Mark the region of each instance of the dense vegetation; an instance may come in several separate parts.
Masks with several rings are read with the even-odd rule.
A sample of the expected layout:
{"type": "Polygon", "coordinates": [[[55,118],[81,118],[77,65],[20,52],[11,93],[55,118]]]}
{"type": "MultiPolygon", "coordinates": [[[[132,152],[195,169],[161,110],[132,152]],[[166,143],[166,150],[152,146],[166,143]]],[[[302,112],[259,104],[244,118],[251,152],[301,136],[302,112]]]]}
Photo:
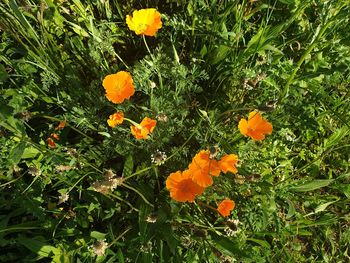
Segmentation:
{"type": "Polygon", "coordinates": [[[2,0],[0,4],[0,144],[0,262],[317,262],[348,262],[350,238],[350,30],[349,0],[180,0],[148,1],[70,0],[2,0]],[[192,202],[178,202],[171,198],[165,183],[170,174],[186,170],[196,154],[204,150],[211,154],[211,163],[230,153],[238,156],[237,172],[222,173],[192,202]],[[102,83],[106,76],[121,71],[130,72],[136,92],[122,103],[114,103],[108,100],[102,83]],[[134,11],[153,7],[161,13],[162,26],[154,36],[138,35],[127,26],[126,17],[134,11]],[[273,133],[262,140],[255,140],[241,133],[237,125],[253,111],[258,112],[273,125],[273,133]],[[146,139],[138,139],[130,132],[130,123],[136,127],[146,117],[158,121],[146,139]],[[217,206],[225,197],[235,201],[235,207],[227,217],[217,212],[217,206]],[[106,121],[114,112],[124,112],[125,121],[113,128],[106,121]]]}

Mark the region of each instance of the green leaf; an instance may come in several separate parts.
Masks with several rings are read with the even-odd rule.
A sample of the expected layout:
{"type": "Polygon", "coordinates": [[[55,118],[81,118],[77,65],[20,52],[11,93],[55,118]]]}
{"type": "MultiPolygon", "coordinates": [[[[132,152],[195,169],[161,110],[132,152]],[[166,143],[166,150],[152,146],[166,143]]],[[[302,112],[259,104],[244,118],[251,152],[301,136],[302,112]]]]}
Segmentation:
{"type": "Polygon", "coordinates": [[[147,216],[151,213],[152,209],[150,206],[144,203],[141,203],[139,209],[139,230],[140,240],[143,242],[147,242],[148,240],[147,234],[148,232],[148,224],[146,220],[147,216]]]}
{"type": "Polygon", "coordinates": [[[174,254],[178,244],[178,240],[175,237],[175,235],[170,224],[163,224],[159,229],[161,235],[163,240],[165,240],[172,254],[174,254]]]}
{"type": "Polygon", "coordinates": [[[19,237],[17,240],[18,242],[27,248],[31,251],[37,254],[40,258],[51,257],[52,257],[57,254],[61,254],[59,249],[47,244],[45,239],[43,238],[39,238],[43,241],[31,238],[19,237]]]}
{"type": "Polygon", "coordinates": [[[21,142],[18,144],[11,150],[9,158],[13,163],[14,164],[18,164],[22,158],[24,151],[26,147],[26,143],[25,142],[21,142]]]}
{"type": "Polygon", "coordinates": [[[299,185],[291,187],[291,190],[297,192],[304,192],[311,191],[327,186],[333,182],[335,180],[331,179],[329,180],[314,180],[309,182],[303,183],[299,185]]]}
{"type": "Polygon", "coordinates": [[[248,238],[245,240],[250,241],[251,241],[258,244],[263,247],[269,249],[271,248],[270,244],[266,241],[258,239],[252,238],[248,238]]]}
{"type": "Polygon", "coordinates": [[[336,145],[340,143],[343,138],[349,133],[349,129],[347,127],[343,126],[342,128],[336,130],[329,138],[325,139],[324,144],[324,146],[326,149],[336,145]]]}
{"type": "Polygon", "coordinates": [[[320,206],[316,207],[315,212],[316,213],[322,212],[323,211],[330,205],[338,201],[339,200],[334,200],[336,201],[332,201],[319,205],[320,206]]]}
{"type": "Polygon", "coordinates": [[[128,155],[124,164],[123,175],[125,177],[126,177],[131,175],[133,171],[133,167],[134,165],[132,155],[128,155]]]}
{"type": "Polygon", "coordinates": [[[108,138],[111,138],[111,135],[107,132],[99,132],[97,133],[108,138]]]}
{"type": "Polygon", "coordinates": [[[212,236],[215,242],[217,248],[222,251],[234,257],[237,257],[237,255],[243,256],[245,253],[240,247],[237,240],[230,240],[230,239],[226,237],[213,235],[214,236],[212,236]]]}
{"type": "Polygon", "coordinates": [[[120,263],[124,263],[125,262],[123,254],[121,249],[119,248],[117,253],[118,261],[120,263]]]}
{"type": "Polygon", "coordinates": [[[0,82],[2,82],[8,79],[9,77],[9,76],[4,66],[5,65],[0,64],[0,82]]]}
{"type": "Polygon", "coordinates": [[[107,234],[96,231],[92,231],[90,234],[90,236],[98,240],[104,240],[107,234]]]}
{"type": "Polygon", "coordinates": [[[30,146],[26,148],[25,147],[22,157],[22,159],[26,159],[33,158],[38,154],[41,152],[37,149],[31,146],[30,146]]]}
{"type": "Polygon", "coordinates": [[[288,199],[287,200],[289,206],[288,208],[288,212],[286,218],[289,219],[295,215],[296,211],[293,203],[288,199]]]}

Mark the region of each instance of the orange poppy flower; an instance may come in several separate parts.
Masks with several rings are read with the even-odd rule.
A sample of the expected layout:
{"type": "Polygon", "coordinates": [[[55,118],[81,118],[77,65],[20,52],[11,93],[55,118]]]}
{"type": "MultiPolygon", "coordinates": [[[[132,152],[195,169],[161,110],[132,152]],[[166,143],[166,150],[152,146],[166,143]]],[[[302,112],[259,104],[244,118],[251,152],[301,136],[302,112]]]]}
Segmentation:
{"type": "Polygon", "coordinates": [[[134,94],[135,90],[132,77],[131,77],[130,73],[129,73],[125,71],[119,71],[118,73],[114,74],[107,75],[104,79],[102,84],[106,92],[106,96],[108,100],[112,102],[117,104],[121,103],[126,99],[128,99],[134,94]]]}
{"type": "Polygon", "coordinates": [[[66,124],[66,121],[60,121],[59,125],[55,128],[55,130],[64,129],[66,124]]]}
{"type": "Polygon", "coordinates": [[[155,9],[153,8],[149,8],[147,9],[135,10],[132,17],[128,15],[127,14],[126,21],[126,22],[130,30],[134,31],[137,35],[155,36],[156,32],[162,27],[161,17],[160,13],[155,9]]]}
{"type": "Polygon", "coordinates": [[[48,144],[49,147],[52,148],[56,148],[56,145],[54,141],[50,136],[49,138],[46,139],[48,140],[46,140],[48,144]]]}
{"type": "Polygon", "coordinates": [[[238,127],[240,131],[244,136],[248,136],[252,138],[254,140],[262,140],[265,138],[265,134],[271,134],[273,129],[272,124],[266,120],[262,118],[261,114],[257,111],[253,111],[249,113],[249,115],[248,120],[244,119],[241,119],[239,123],[238,127]]]}
{"type": "Polygon", "coordinates": [[[122,112],[117,112],[109,116],[109,119],[107,121],[108,125],[113,128],[117,125],[118,125],[122,123],[124,119],[124,113],[122,112]]]}
{"type": "Polygon", "coordinates": [[[225,199],[219,204],[217,210],[221,215],[225,217],[230,215],[230,212],[234,209],[235,205],[235,202],[229,199],[225,199]]]}
{"type": "Polygon", "coordinates": [[[218,163],[219,166],[222,172],[226,174],[228,171],[232,173],[236,174],[238,171],[235,165],[237,164],[238,160],[238,156],[234,154],[225,154],[218,163]]]}
{"type": "Polygon", "coordinates": [[[179,171],[170,174],[166,181],[166,187],[170,192],[170,197],[175,200],[179,202],[187,202],[185,201],[193,202],[196,196],[202,194],[204,190],[204,188],[195,183],[191,178],[192,176],[190,171],[188,170],[187,170],[183,172],[179,171]]]}
{"type": "Polygon", "coordinates": [[[220,174],[220,169],[218,164],[217,161],[209,158],[210,154],[210,152],[205,150],[201,150],[200,152],[193,157],[192,161],[189,165],[188,167],[192,174],[192,180],[199,185],[203,187],[207,187],[213,184],[213,181],[212,176],[219,176],[220,174]]]}
{"type": "Polygon", "coordinates": [[[50,135],[52,136],[51,137],[57,140],[60,140],[60,138],[58,134],[54,133],[50,135]]]}
{"type": "Polygon", "coordinates": [[[151,133],[152,133],[156,125],[157,121],[147,117],[145,117],[138,126],[130,126],[131,132],[135,137],[137,139],[147,139],[150,132],[151,133]]]}

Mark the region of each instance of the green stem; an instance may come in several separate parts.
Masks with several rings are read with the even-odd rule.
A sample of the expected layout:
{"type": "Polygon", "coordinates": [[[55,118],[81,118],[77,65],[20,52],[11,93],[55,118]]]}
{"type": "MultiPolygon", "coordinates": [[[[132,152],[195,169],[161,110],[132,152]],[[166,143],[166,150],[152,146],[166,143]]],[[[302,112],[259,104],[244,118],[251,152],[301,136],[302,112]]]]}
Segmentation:
{"type": "Polygon", "coordinates": [[[144,128],[139,124],[132,120],[127,118],[125,118],[123,119],[129,122],[135,126],[139,129],[140,129],[144,128]]]}
{"type": "Polygon", "coordinates": [[[145,202],[146,203],[152,207],[154,207],[154,205],[149,202],[141,192],[136,189],[135,188],[131,186],[126,184],[127,183],[124,183],[121,185],[133,191],[139,195],[145,202]]]}
{"type": "Polygon", "coordinates": [[[212,206],[201,201],[198,200],[195,202],[202,206],[206,207],[216,212],[217,212],[217,209],[212,206]]]}
{"type": "Polygon", "coordinates": [[[17,178],[12,180],[0,185],[0,188],[5,186],[11,184],[20,179],[24,176],[24,174],[22,175],[21,176],[17,178]]]}
{"type": "MultiPolygon", "coordinates": [[[[153,55],[150,50],[145,37],[143,34],[142,39],[143,37],[143,41],[149,54],[152,59],[153,62],[155,62],[155,59],[153,55]]],[[[160,89],[163,90],[163,84],[162,77],[158,68],[156,67],[155,67],[159,81],[160,89]]],[[[150,107],[152,110],[152,105],[153,105],[152,101],[153,97],[153,88],[151,88],[150,103],[150,107]]]]}
{"type": "Polygon", "coordinates": [[[153,166],[149,167],[148,167],[144,169],[138,171],[124,178],[124,182],[125,181],[135,176],[136,175],[141,174],[151,169],[152,169],[153,166]]]}
{"type": "Polygon", "coordinates": [[[119,55],[115,52],[114,51],[115,56],[121,61],[126,68],[127,69],[129,70],[129,67],[128,66],[119,55]]]}
{"type": "Polygon", "coordinates": [[[78,179],[74,185],[68,190],[67,194],[73,190],[79,182],[83,180],[84,178],[90,174],[94,173],[95,172],[91,172],[86,174],[85,175],[78,179]]]}
{"type": "Polygon", "coordinates": [[[128,228],[115,239],[113,240],[111,244],[110,243],[108,247],[111,247],[113,245],[120,239],[128,232],[133,228],[131,227],[128,228]]]}
{"type": "Polygon", "coordinates": [[[160,191],[161,190],[160,185],[159,178],[158,167],[154,166],[152,166],[156,176],[157,180],[155,181],[157,181],[158,191],[160,191]]]}
{"type": "Polygon", "coordinates": [[[133,206],[130,202],[126,201],[120,197],[112,193],[108,193],[107,195],[112,197],[122,202],[123,202],[128,205],[131,209],[136,211],[138,212],[139,210],[133,206]]]}
{"type": "Polygon", "coordinates": [[[0,233],[7,232],[7,231],[11,231],[26,230],[31,230],[38,229],[42,229],[42,227],[12,227],[14,228],[0,229],[0,233]]]}

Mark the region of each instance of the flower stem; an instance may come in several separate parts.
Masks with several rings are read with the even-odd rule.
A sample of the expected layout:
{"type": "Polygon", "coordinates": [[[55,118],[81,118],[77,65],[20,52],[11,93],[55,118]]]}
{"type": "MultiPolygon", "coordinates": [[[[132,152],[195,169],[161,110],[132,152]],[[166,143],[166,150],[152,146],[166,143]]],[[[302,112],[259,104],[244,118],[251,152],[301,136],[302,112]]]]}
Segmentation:
{"type": "Polygon", "coordinates": [[[142,193],[133,187],[125,183],[124,183],[121,185],[133,191],[139,195],[144,201],[146,203],[152,207],[154,207],[154,205],[148,201],[142,193]]]}
{"type": "Polygon", "coordinates": [[[197,200],[197,202],[195,202],[202,206],[206,207],[216,212],[217,212],[217,209],[212,206],[201,201],[197,200]]]}
{"type": "MultiPolygon", "coordinates": [[[[146,39],[144,35],[142,35],[142,38],[148,52],[153,61],[154,62],[155,62],[155,58],[151,52],[147,43],[146,39]]],[[[156,66],[155,68],[158,76],[160,89],[163,90],[163,84],[162,77],[158,68],[156,66]]],[[[152,106],[153,102],[152,104],[153,94],[153,88],[151,88],[150,103],[151,110],[153,108],[152,106]]]]}

